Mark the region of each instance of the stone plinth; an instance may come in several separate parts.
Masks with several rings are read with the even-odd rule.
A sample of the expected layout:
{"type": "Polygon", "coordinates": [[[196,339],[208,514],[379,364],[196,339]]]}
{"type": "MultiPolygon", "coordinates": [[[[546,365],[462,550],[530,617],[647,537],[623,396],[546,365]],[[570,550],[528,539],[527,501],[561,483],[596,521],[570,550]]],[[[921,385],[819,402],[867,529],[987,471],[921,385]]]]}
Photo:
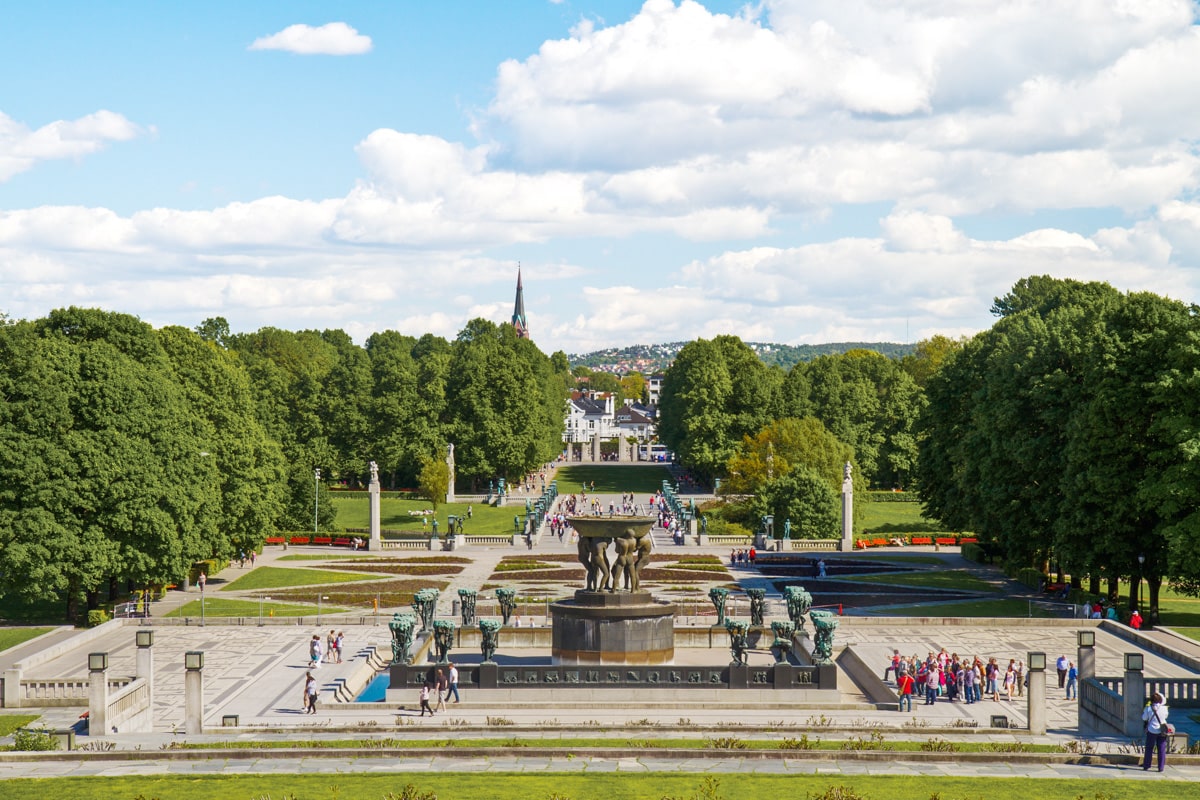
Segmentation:
{"type": "Polygon", "coordinates": [[[574,598],[550,604],[553,623],[552,658],[554,664],[610,664],[655,665],[671,663],[674,657],[674,608],[671,604],[657,601],[646,591],[613,593],[579,590],[574,598]]]}

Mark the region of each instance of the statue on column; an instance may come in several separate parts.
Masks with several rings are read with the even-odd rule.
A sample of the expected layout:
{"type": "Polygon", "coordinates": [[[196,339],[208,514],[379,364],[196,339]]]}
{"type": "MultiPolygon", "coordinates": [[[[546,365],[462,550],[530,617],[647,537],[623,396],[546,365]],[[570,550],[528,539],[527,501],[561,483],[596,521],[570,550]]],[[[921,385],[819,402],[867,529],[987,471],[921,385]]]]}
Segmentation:
{"type": "Polygon", "coordinates": [[[742,620],[727,620],[725,626],[730,638],[730,650],[734,665],[747,665],[747,634],[748,624],[742,620]]]}
{"type": "Polygon", "coordinates": [[[369,462],[370,476],[370,484],[379,484],[378,464],[373,460],[369,462]]]}
{"type": "Polygon", "coordinates": [[[500,607],[504,625],[508,625],[511,617],[516,609],[516,589],[502,587],[495,590],[495,595],[500,607]]]}
{"type": "Polygon", "coordinates": [[[819,610],[812,610],[809,615],[815,629],[813,659],[815,665],[829,665],[833,663],[832,659],[834,632],[838,625],[838,619],[832,612],[819,610]]]}
{"type": "Polygon", "coordinates": [[[392,664],[409,664],[409,650],[412,643],[413,633],[416,623],[416,617],[411,614],[396,613],[388,626],[393,636],[392,649],[392,664]]]}
{"type": "Polygon", "coordinates": [[[729,594],[729,590],[722,587],[714,587],[709,590],[709,597],[716,610],[717,616],[716,626],[722,626],[726,623],[725,614],[725,610],[727,598],[729,594]]]}
{"type": "Polygon", "coordinates": [[[776,620],[770,624],[775,637],[771,647],[776,659],[776,663],[785,663],[792,646],[796,626],[792,621],[776,620]]]}
{"type": "Polygon", "coordinates": [[[463,627],[473,625],[475,620],[476,592],[474,589],[459,588],[458,593],[460,600],[461,619],[463,627]]]}
{"type": "Polygon", "coordinates": [[[478,624],[481,632],[481,651],[483,663],[494,663],[494,657],[498,644],[499,632],[501,627],[501,623],[495,620],[489,619],[481,619],[478,624]]]}
{"type": "Polygon", "coordinates": [[[761,588],[746,588],[745,592],[749,599],[750,603],[750,607],[751,625],[758,627],[764,626],[765,598],[765,589],[761,588]]]}
{"type": "Polygon", "coordinates": [[[801,586],[787,586],[784,590],[784,594],[787,604],[789,618],[794,624],[796,629],[804,634],[805,617],[808,613],[812,605],[812,595],[801,586]]]}
{"type": "Polygon", "coordinates": [[[448,654],[453,645],[455,626],[454,622],[449,620],[436,620],[433,624],[435,649],[436,653],[437,663],[444,664],[448,662],[448,654]]]}

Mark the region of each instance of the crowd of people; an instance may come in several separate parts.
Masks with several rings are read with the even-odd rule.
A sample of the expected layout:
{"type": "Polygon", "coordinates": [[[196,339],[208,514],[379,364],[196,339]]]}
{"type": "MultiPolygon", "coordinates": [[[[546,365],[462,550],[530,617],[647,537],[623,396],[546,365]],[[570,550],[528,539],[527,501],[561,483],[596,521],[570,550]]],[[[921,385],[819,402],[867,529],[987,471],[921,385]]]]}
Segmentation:
{"type": "Polygon", "coordinates": [[[890,662],[884,669],[884,680],[892,679],[897,689],[900,711],[912,710],[913,696],[924,698],[924,705],[932,705],[943,696],[947,701],[971,704],[990,698],[993,702],[1009,701],[1023,696],[1028,677],[1023,659],[1009,659],[1007,666],[1002,666],[997,658],[962,657],[943,648],[937,653],[930,651],[924,660],[917,655],[905,657],[896,649],[890,662]]]}

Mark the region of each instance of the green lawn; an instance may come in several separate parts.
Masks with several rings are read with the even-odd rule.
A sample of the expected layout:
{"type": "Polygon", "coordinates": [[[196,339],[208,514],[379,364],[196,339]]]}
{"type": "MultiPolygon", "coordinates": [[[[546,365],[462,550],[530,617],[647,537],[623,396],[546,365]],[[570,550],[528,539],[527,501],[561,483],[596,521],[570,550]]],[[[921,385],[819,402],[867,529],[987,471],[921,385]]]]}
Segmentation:
{"type": "MultiPolygon", "coordinates": [[[[872,616],[958,617],[1030,617],[1030,605],[1026,600],[1007,598],[1003,599],[949,602],[883,609],[873,612],[872,616]]],[[[1032,608],[1032,617],[1051,617],[1050,613],[1034,604],[1032,608]]]]}
{"type": "Polygon", "coordinates": [[[861,504],[862,515],[858,522],[858,531],[860,535],[913,534],[930,534],[946,531],[943,527],[935,521],[927,519],[921,514],[921,505],[916,502],[866,502],[861,504]]]}
{"type": "Polygon", "coordinates": [[[598,494],[618,494],[629,492],[647,496],[638,499],[645,503],[649,495],[661,489],[663,480],[670,480],[670,473],[665,467],[652,465],[613,465],[609,466],[587,465],[570,465],[561,468],[556,472],[556,477],[559,493],[568,495],[581,492],[585,481],[591,494],[591,482],[595,483],[594,492],[598,494]]]}
{"type": "Polygon", "coordinates": [[[944,570],[940,571],[922,571],[897,574],[863,575],[853,577],[853,581],[879,584],[916,586],[932,588],[988,592],[996,591],[995,587],[974,575],[963,570],[944,570]]]}
{"type": "Polygon", "coordinates": [[[0,629],[0,652],[21,644],[45,633],[53,629],[46,627],[21,627],[19,628],[6,628],[0,629]]]}
{"type": "Polygon", "coordinates": [[[263,590],[312,585],[340,583],[369,580],[378,580],[381,576],[362,573],[341,572],[328,570],[283,568],[267,566],[262,566],[255,569],[222,588],[222,591],[263,590]]]}
{"type": "Polygon", "coordinates": [[[0,737],[8,736],[18,729],[27,726],[31,723],[39,719],[39,715],[20,714],[0,714],[0,737]]]}
{"type": "MultiPolygon", "coordinates": [[[[260,616],[260,603],[256,600],[243,600],[215,597],[204,599],[204,615],[214,617],[235,617],[250,618],[260,616]]],[[[313,592],[312,604],[297,604],[264,602],[261,607],[264,616],[285,617],[312,616],[316,611],[316,592],[313,592]]],[[[197,618],[201,616],[201,601],[194,600],[165,615],[169,617],[186,617],[197,618]]],[[[322,612],[341,613],[347,609],[327,604],[322,605],[322,612]]]]}
{"type": "MultiPolygon", "coordinates": [[[[77,800],[107,800],[142,797],[164,800],[227,800],[231,798],[297,797],[307,800],[430,798],[441,800],[653,800],[696,797],[728,800],[739,798],[824,798],[834,786],[853,790],[856,795],[840,794],[843,798],[860,797],[866,800],[928,800],[932,795],[949,799],[986,797],[990,800],[1093,800],[1144,800],[1148,790],[1144,781],[1115,781],[1111,776],[1092,779],[898,776],[788,774],[772,775],[736,773],[701,775],[678,773],[589,772],[453,773],[451,763],[443,762],[434,770],[395,774],[327,773],[315,762],[316,774],[288,775],[226,774],[208,775],[72,777],[55,779],[7,779],[4,786],[6,800],[41,800],[52,794],[77,800]],[[403,793],[407,784],[415,788],[411,794],[403,793]]],[[[1191,800],[1197,789],[1192,782],[1155,779],[1153,795],[1160,800],[1191,800]]]]}
{"type": "Polygon", "coordinates": [[[1200,641],[1200,628],[1188,627],[1184,627],[1182,628],[1173,628],[1173,630],[1181,635],[1186,636],[1195,640],[1200,641]]]}
{"type": "MultiPolygon", "coordinates": [[[[434,515],[429,518],[430,529],[434,518],[438,519],[440,535],[447,531],[448,515],[466,516],[469,504],[472,512],[471,518],[465,521],[464,533],[479,534],[510,534],[513,530],[513,515],[520,515],[523,521],[525,510],[523,494],[519,500],[515,498],[506,507],[494,507],[479,503],[470,504],[464,503],[439,504],[434,515]]],[[[409,511],[429,510],[433,505],[426,500],[410,500],[385,498],[380,501],[381,528],[418,534],[422,533],[422,516],[409,515],[409,511]]],[[[336,524],[339,529],[369,527],[369,497],[364,493],[334,495],[333,502],[338,510],[336,524]]]]}

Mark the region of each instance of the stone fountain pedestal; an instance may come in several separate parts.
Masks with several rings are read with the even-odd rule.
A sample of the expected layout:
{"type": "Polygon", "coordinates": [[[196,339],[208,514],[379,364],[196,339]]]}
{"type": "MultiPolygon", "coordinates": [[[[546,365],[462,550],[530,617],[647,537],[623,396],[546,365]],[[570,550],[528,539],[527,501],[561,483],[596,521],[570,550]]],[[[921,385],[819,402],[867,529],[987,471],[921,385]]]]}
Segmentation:
{"type": "Polygon", "coordinates": [[[610,517],[573,517],[568,520],[579,536],[579,558],[588,570],[587,589],[576,591],[574,598],[561,600],[550,605],[552,617],[552,660],[555,665],[660,665],[673,663],[674,655],[674,605],[654,600],[650,593],[640,589],[640,572],[648,561],[653,545],[650,530],[655,520],[651,517],[614,516],[610,517]],[[616,546],[616,559],[610,563],[607,553],[609,545],[616,546]]]}
{"type": "Polygon", "coordinates": [[[557,665],[660,665],[673,663],[674,655],[674,608],[671,604],[655,600],[648,591],[616,592],[578,590],[573,599],[561,600],[550,605],[552,617],[552,662],[557,665]]]}

